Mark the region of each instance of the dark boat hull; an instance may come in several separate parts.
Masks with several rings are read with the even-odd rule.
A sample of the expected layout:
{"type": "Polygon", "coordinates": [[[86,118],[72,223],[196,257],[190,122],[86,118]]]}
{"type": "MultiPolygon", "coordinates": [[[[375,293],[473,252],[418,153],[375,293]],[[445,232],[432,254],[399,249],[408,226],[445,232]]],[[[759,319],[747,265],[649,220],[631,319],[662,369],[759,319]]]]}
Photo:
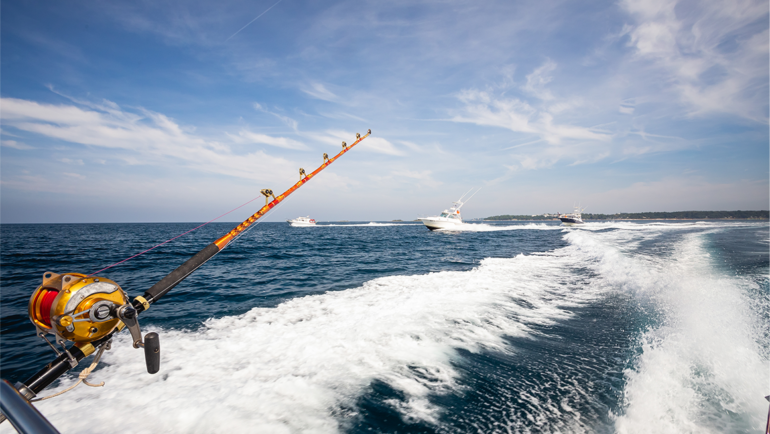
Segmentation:
{"type": "Polygon", "coordinates": [[[581,220],[579,220],[572,218],[560,218],[560,219],[563,223],[572,224],[581,224],[585,223],[581,220]]]}

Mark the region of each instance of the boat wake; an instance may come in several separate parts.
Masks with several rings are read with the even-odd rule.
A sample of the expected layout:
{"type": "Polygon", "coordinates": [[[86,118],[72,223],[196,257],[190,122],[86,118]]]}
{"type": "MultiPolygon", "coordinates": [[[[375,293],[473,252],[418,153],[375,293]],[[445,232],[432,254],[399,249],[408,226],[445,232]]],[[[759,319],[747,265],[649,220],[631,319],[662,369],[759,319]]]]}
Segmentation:
{"type": "MultiPolygon", "coordinates": [[[[577,230],[564,230],[567,246],[547,253],[484,259],[476,269],[376,278],[357,288],[295,298],[272,308],[256,308],[244,314],[207,320],[199,330],[164,330],[161,373],[147,376],[140,352],[131,348],[126,332],[103,358],[106,365],[92,374],[92,382],[106,381],[105,388],[79,388],[58,399],[40,402],[37,407],[63,432],[99,433],[124,430],[124,414],[143,414],[132,422],[132,432],[339,432],[349,430],[361,416],[360,401],[379,383],[395,392],[383,402],[404,421],[447,431],[502,431],[593,432],[607,429],[619,432],[706,432],[755,431],[764,428],[767,354],[767,299],[759,311],[749,293],[757,289],[753,282],[718,271],[705,237],[717,229],[713,225],[672,239],[669,254],[656,254],[639,247],[670,228],[661,225],[594,231],[589,223],[577,230]],[[573,361],[581,374],[571,378],[558,365],[534,378],[505,377],[500,380],[507,387],[484,412],[454,414],[467,429],[449,426],[440,396],[462,397],[468,389],[467,355],[490,353],[515,361],[519,355],[510,338],[536,343],[548,337],[542,331],[574,317],[577,307],[597,307],[619,294],[632,299],[629,308],[648,319],[638,332],[628,353],[636,354],[628,365],[622,360],[612,367],[625,378],[620,406],[611,412],[591,391],[596,387],[584,379],[605,362],[606,349],[597,350],[601,359],[573,361]],[[610,420],[611,427],[597,427],[597,419],[579,411],[587,405],[610,420]],[[561,395],[556,397],[540,392],[555,382],[561,395]]],[[[565,228],[538,224],[503,226],[468,224],[479,231],[532,229],[561,230],[565,228]]],[[[52,393],[72,385],[76,379],[68,377],[52,393]]]]}
{"type": "MultiPolygon", "coordinates": [[[[762,428],[768,405],[760,398],[767,394],[767,349],[757,345],[757,338],[767,335],[761,316],[767,320],[768,310],[767,299],[759,307],[747,292],[759,290],[756,284],[717,272],[703,233],[686,235],[675,247],[669,260],[658,264],[654,271],[640,267],[631,269],[632,275],[624,277],[619,283],[635,294],[638,299],[647,301],[659,317],[656,325],[643,332],[638,339],[640,354],[634,366],[626,371],[627,384],[624,391],[625,411],[617,417],[616,429],[621,433],[640,432],[676,433],[688,431],[717,433],[728,432],[753,432],[762,428]]],[[[617,270],[606,268],[602,272],[613,280],[619,278],[617,270]]]]}
{"type": "Polygon", "coordinates": [[[737,228],[756,227],[757,223],[745,222],[703,221],[672,222],[660,221],[646,222],[642,221],[590,221],[578,226],[562,226],[571,230],[600,231],[608,229],[619,229],[633,231],[668,230],[679,231],[683,229],[697,229],[701,230],[711,228],[715,229],[724,228],[737,228]]]}
{"type": "MultiPolygon", "coordinates": [[[[38,408],[63,432],[101,432],[122,426],[121,414],[136,412],[144,414],[131,427],[136,432],[339,432],[355,419],[357,401],[379,380],[405,397],[388,404],[405,420],[433,425],[439,424],[442,410],[429,398],[457,390],[459,352],[510,351],[504,337],[534,337],[531,326],[548,324],[571,315],[565,308],[594,298],[594,291],[571,291],[559,282],[570,278],[573,261],[566,252],[551,254],[488,259],[469,272],[450,271],[411,276],[394,276],[375,279],[358,288],[293,299],[274,308],[256,308],[245,314],[208,320],[199,331],[158,330],[164,341],[160,375],[146,376],[143,357],[129,343],[124,333],[102,359],[108,365],[91,375],[95,381],[106,381],[106,388],[77,388],[77,399],[42,401],[38,408]],[[114,412],[89,412],[97,404],[100,408],[115,408],[114,412]],[[89,424],[81,424],[83,412],[89,413],[89,424]],[[554,276],[551,282],[542,282],[541,275],[554,276]]],[[[69,378],[52,393],[70,385],[76,380],[69,378]]]]}
{"type": "Polygon", "coordinates": [[[493,225],[481,223],[463,223],[450,228],[436,229],[439,232],[495,232],[500,231],[523,230],[561,230],[565,228],[557,225],[538,224],[534,223],[519,225],[493,225]]]}

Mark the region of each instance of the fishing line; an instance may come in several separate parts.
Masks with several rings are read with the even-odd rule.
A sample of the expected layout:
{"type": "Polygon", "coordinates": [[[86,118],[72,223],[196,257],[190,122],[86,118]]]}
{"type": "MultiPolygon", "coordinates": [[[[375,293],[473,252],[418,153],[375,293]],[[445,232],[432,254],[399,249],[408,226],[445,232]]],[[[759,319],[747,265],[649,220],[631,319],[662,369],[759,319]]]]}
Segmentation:
{"type": "Polygon", "coordinates": [[[233,38],[235,36],[259,18],[265,14],[274,7],[284,0],[278,0],[278,2],[277,2],[271,6],[266,10],[248,23],[228,38],[224,41],[226,42],[233,38]]]}
{"type": "Polygon", "coordinates": [[[161,246],[187,234],[198,229],[223,217],[239,209],[248,204],[261,197],[262,196],[258,196],[253,199],[211,220],[198,226],[179,235],[154,246],[144,251],[97,271],[89,274],[86,276],[91,276],[99,273],[129,260],[137,257],[161,246]]]}

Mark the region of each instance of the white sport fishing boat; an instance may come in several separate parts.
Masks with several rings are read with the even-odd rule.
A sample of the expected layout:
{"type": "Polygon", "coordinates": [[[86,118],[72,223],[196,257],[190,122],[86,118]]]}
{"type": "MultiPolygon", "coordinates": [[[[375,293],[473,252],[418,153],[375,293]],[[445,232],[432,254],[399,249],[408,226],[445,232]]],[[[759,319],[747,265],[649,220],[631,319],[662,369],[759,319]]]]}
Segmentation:
{"type": "Polygon", "coordinates": [[[286,221],[292,226],[297,227],[301,227],[314,226],[316,225],[316,221],[308,216],[306,217],[299,217],[295,219],[286,221]]]}
{"type": "Polygon", "coordinates": [[[581,209],[579,206],[574,209],[573,213],[569,214],[559,215],[559,219],[563,222],[564,225],[571,226],[577,224],[583,224],[581,212],[585,209],[581,209]]]}
{"type": "Polygon", "coordinates": [[[453,206],[448,209],[443,211],[439,216],[419,218],[429,230],[446,229],[456,229],[463,225],[460,208],[476,194],[480,189],[475,192],[463,203],[463,199],[472,189],[470,190],[459,199],[453,203],[453,206]]]}

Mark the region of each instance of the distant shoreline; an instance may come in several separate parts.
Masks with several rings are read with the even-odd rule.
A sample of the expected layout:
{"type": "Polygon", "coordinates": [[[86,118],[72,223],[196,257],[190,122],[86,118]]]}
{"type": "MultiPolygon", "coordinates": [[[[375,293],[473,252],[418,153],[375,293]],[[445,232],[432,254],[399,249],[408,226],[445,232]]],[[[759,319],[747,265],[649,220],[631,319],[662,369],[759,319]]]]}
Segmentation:
{"type": "MultiPolygon", "coordinates": [[[[628,213],[624,212],[611,214],[591,213],[582,213],[582,217],[583,221],[635,220],[734,220],[766,220],[770,219],[770,211],[766,210],[753,210],[749,211],[737,210],[732,211],[687,211],[665,212],[648,212],[628,213]]],[[[484,218],[485,221],[547,221],[558,220],[560,215],[556,213],[547,213],[536,215],[500,215],[484,218]]]]}
{"type": "MultiPolygon", "coordinates": [[[[766,221],[770,219],[766,218],[657,218],[653,219],[637,218],[615,218],[613,219],[582,219],[585,221],[592,221],[596,222],[609,221],[698,221],[709,220],[732,221],[766,221]]],[[[528,222],[544,222],[561,221],[557,218],[553,219],[508,219],[510,220],[496,219],[471,220],[465,221],[467,222],[479,221],[490,222],[498,221],[505,222],[525,221],[528,222]]]]}

